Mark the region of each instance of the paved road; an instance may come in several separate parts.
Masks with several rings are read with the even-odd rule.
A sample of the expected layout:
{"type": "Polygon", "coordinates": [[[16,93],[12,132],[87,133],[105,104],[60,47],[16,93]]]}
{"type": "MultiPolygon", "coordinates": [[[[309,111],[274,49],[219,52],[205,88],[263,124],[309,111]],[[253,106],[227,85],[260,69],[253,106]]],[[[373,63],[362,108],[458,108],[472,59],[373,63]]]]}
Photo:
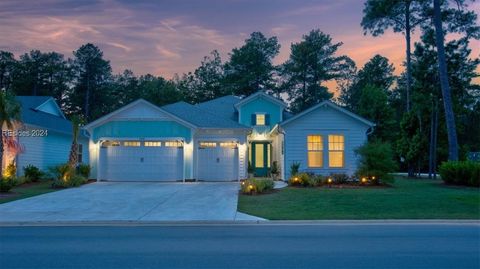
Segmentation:
{"type": "Polygon", "coordinates": [[[229,221],[248,218],[242,214],[237,214],[238,183],[229,182],[221,183],[208,183],[204,182],[186,183],[131,182],[130,182],[97,182],[77,188],[72,188],[7,203],[0,205],[0,222],[25,222],[40,221],[44,222],[67,221],[153,221],[212,220],[229,221]]]}
{"type": "Polygon", "coordinates": [[[480,244],[480,226],[475,224],[427,225],[398,224],[380,225],[358,225],[245,225],[169,226],[103,227],[0,227],[0,268],[6,268],[139,268],[337,268],[453,268],[457,269],[470,268],[480,268],[479,248],[480,244]]]}

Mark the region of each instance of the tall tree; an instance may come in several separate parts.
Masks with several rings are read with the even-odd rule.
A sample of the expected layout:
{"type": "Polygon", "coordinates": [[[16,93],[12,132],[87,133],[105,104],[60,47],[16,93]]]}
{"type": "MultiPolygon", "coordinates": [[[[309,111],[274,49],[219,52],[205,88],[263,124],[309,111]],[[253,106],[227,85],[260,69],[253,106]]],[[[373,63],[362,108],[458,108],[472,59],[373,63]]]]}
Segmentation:
{"type": "Polygon", "coordinates": [[[81,46],[78,50],[73,52],[75,58],[73,64],[73,68],[75,75],[75,85],[71,97],[71,108],[72,110],[80,108],[81,114],[85,115],[86,122],[103,114],[106,106],[99,106],[102,104],[108,106],[112,105],[108,101],[108,84],[111,80],[111,67],[109,61],[103,59],[103,52],[95,45],[89,43],[81,46]]]}
{"type": "Polygon", "coordinates": [[[328,81],[335,80],[345,77],[346,71],[351,69],[354,64],[352,60],[346,56],[336,56],[335,54],[342,43],[332,43],[332,38],[326,34],[317,29],[304,36],[302,42],[291,44],[291,51],[289,59],[283,64],[282,71],[282,75],[285,81],[283,87],[289,95],[291,109],[295,112],[301,111],[324,100],[330,99],[334,94],[328,92],[328,88],[321,84],[328,81]]]}
{"type": "Polygon", "coordinates": [[[63,55],[55,52],[44,53],[38,50],[34,50],[21,56],[14,73],[14,80],[12,84],[12,88],[17,95],[45,95],[52,96],[63,106],[65,93],[69,90],[69,85],[71,84],[72,78],[70,66],[67,60],[65,60],[63,55]]]}
{"type": "Polygon", "coordinates": [[[410,111],[410,99],[412,79],[411,78],[411,34],[416,27],[424,21],[424,17],[422,15],[422,3],[426,0],[367,0],[363,11],[364,15],[361,24],[365,32],[365,34],[369,32],[374,36],[382,35],[387,28],[392,28],[394,32],[399,32],[405,34],[406,50],[406,110],[410,111]]]}
{"type": "MultiPolygon", "coordinates": [[[[21,108],[19,103],[15,100],[15,96],[9,91],[4,90],[0,90],[0,130],[13,130],[15,121],[21,121],[21,108]]],[[[3,172],[3,158],[6,140],[10,139],[2,131],[2,135],[0,143],[0,173],[3,172]]]]}
{"type": "Polygon", "coordinates": [[[184,93],[189,102],[196,103],[202,102],[217,98],[226,95],[227,92],[224,86],[224,69],[219,52],[215,50],[211,52],[210,56],[205,56],[200,65],[194,72],[193,74],[189,74],[187,79],[191,84],[190,90],[184,93]]]}
{"type": "Polygon", "coordinates": [[[381,89],[388,96],[389,91],[395,80],[394,71],[394,67],[392,63],[390,63],[388,59],[382,56],[377,54],[368,61],[360,71],[358,71],[353,83],[348,87],[342,88],[340,94],[339,98],[343,104],[353,112],[358,112],[360,97],[365,87],[372,86],[381,89]]]}
{"type": "Polygon", "coordinates": [[[15,69],[16,63],[14,56],[11,52],[5,51],[1,51],[0,49],[0,90],[5,89],[3,90],[8,90],[13,80],[13,73],[15,69]]]}
{"type": "Polygon", "coordinates": [[[376,124],[373,134],[369,137],[372,139],[378,139],[382,141],[392,141],[394,133],[392,131],[394,128],[394,112],[393,108],[389,106],[387,93],[380,87],[373,85],[366,85],[362,91],[358,103],[357,113],[362,116],[370,120],[376,124]]]}
{"type": "Polygon", "coordinates": [[[266,90],[273,87],[273,73],[275,68],[272,62],[273,58],[279,53],[280,46],[276,37],[267,38],[260,32],[253,32],[242,47],[238,48],[234,48],[230,54],[230,59],[225,65],[225,79],[230,91],[238,95],[245,96],[249,95],[259,90],[266,90]]]}

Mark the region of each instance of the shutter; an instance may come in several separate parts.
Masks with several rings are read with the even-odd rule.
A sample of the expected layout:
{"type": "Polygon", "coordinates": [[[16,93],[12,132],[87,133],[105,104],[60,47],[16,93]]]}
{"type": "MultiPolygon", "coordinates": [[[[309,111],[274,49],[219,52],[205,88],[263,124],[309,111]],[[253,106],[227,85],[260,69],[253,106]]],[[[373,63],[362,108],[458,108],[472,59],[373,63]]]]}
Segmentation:
{"type": "Polygon", "coordinates": [[[265,114],[265,125],[270,125],[270,114],[265,114]]]}
{"type": "Polygon", "coordinates": [[[251,125],[254,126],[256,125],[256,114],[252,114],[251,117],[251,125]]]}

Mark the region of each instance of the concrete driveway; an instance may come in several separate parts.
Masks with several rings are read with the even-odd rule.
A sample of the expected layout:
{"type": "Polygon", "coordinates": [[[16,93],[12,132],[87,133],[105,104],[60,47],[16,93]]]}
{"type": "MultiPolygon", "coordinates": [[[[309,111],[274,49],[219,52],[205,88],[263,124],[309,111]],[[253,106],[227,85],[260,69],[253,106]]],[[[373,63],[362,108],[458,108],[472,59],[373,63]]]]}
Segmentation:
{"type": "Polygon", "coordinates": [[[237,212],[238,188],[238,183],[192,183],[108,182],[97,182],[77,188],[72,188],[12,202],[0,205],[0,222],[32,222],[79,221],[220,221],[245,220],[256,219],[237,212]]]}

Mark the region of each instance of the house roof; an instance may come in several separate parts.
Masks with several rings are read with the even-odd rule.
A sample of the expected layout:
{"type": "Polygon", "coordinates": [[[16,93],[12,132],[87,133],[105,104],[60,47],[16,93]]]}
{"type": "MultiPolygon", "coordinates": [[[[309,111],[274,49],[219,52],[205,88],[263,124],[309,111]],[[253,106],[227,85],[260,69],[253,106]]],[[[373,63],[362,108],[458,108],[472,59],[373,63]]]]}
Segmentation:
{"type": "Polygon", "coordinates": [[[351,117],[356,120],[361,122],[367,125],[372,127],[376,125],[372,122],[362,117],[343,108],[337,105],[332,102],[327,100],[320,103],[293,116],[286,120],[279,124],[281,125],[279,126],[283,126],[297,119],[302,117],[319,108],[324,106],[328,106],[351,117]]]}
{"type": "MultiPolygon", "coordinates": [[[[195,106],[182,101],[177,103],[166,105],[161,108],[165,110],[178,117],[183,119],[200,128],[204,128],[221,129],[225,128],[230,129],[250,129],[249,127],[242,125],[235,121],[226,117],[221,117],[214,113],[212,109],[215,107],[215,103],[209,104],[212,105],[211,109],[200,108],[203,106],[195,106]]],[[[220,106],[219,103],[216,105],[220,106]]]]}
{"type": "Polygon", "coordinates": [[[21,119],[23,123],[33,125],[50,130],[63,133],[70,134],[72,133],[72,126],[71,122],[63,117],[58,116],[38,110],[38,107],[50,100],[54,101],[53,97],[47,96],[17,96],[16,99],[21,105],[21,119]]]}
{"type": "Polygon", "coordinates": [[[183,119],[183,118],[178,116],[163,108],[164,107],[161,108],[143,99],[139,99],[133,102],[132,102],[127,105],[108,114],[103,116],[96,120],[88,124],[83,128],[90,131],[93,127],[100,125],[119,113],[128,109],[138,104],[143,104],[161,112],[166,114],[174,119],[187,126],[191,128],[197,127],[196,126],[188,121],[183,119]]]}
{"type": "Polygon", "coordinates": [[[238,120],[238,114],[236,113],[235,104],[241,101],[241,98],[233,95],[228,95],[226,96],[220,97],[212,100],[197,104],[196,107],[197,107],[224,118],[236,121],[238,120]]]}
{"type": "Polygon", "coordinates": [[[235,104],[235,107],[238,108],[245,104],[249,103],[249,102],[254,100],[258,98],[264,98],[269,100],[283,107],[284,109],[287,105],[284,102],[270,95],[269,95],[262,91],[257,91],[257,92],[243,99],[239,102],[235,104]]]}

